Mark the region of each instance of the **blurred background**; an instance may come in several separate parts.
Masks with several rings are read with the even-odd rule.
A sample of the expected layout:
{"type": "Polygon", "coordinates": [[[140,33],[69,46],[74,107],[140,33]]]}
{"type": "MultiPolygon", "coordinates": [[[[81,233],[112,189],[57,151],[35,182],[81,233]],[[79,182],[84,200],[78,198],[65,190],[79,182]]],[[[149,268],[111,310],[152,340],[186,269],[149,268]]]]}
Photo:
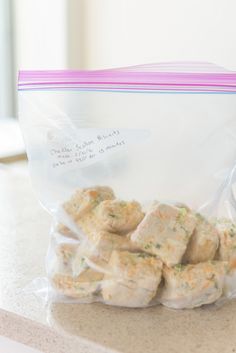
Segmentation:
{"type": "MultiPolygon", "coordinates": [[[[229,69],[236,70],[236,25],[235,21],[236,1],[230,0],[111,0],[0,0],[0,151],[3,146],[3,137],[6,127],[5,118],[13,118],[17,116],[17,97],[16,90],[17,74],[19,69],[96,69],[156,62],[183,60],[199,60],[213,62],[229,69]]],[[[4,145],[10,142],[5,139],[4,145]]],[[[13,137],[10,144],[13,145],[13,137]]],[[[10,135],[14,134],[11,129],[10,135]]]]}

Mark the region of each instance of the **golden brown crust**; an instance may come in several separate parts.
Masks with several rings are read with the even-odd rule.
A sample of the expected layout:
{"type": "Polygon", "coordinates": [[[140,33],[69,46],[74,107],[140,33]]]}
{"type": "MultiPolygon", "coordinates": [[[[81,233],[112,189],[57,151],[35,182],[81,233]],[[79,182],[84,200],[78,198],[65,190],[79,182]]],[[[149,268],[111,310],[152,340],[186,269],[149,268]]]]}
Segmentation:
{"type": "Polygon", "coordinates": [[[105,200],[99,204],[95,211],[97,220],[99,225],[100,229],[103,230],[120,234],[129,232],[135,229],[142,220],[144,216],[144,214],[139,203],[135,201],[129,202],[122,201],[118,200],[105,200]]]}
{"type": "Polygon", "coordinates": [[[72,196],[70,200],[66,202],[63,206],[65,211],[70,215],[75,222],[77,221],[87,213],[99,205],[99,203],[105,200],[114,199],[114,194],[111,188],[107,187],[98,186],[89,188],[82,189],[78,189],[72,196]]]}

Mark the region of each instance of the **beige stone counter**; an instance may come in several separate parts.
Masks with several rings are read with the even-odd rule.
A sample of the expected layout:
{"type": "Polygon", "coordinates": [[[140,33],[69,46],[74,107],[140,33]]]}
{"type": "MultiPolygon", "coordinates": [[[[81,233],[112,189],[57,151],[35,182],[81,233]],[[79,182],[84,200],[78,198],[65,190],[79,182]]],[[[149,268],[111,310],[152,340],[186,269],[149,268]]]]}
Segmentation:
{"type": "Polygon", "coordinates": [[[0,335],[4,335],[48,353],[98,353],[102,352],[145,353],[225,353],[236,352],[236,302],[231,302],[218,309],[214,306],[193,310],[175,311],[160,307],[144,309],[123,309],[105,306],[101,304],[80,305],[64,304],[55,304],[48,308],[43,307],[42,303],[33,295],[22,290],[32,280],[37,277],[44,276],[44,257],[47,249],[50,218],[44,210],[39,205],[31,187],[25,162],[21,162],[10,165],[0,165],[0,331],[0,335]]]}

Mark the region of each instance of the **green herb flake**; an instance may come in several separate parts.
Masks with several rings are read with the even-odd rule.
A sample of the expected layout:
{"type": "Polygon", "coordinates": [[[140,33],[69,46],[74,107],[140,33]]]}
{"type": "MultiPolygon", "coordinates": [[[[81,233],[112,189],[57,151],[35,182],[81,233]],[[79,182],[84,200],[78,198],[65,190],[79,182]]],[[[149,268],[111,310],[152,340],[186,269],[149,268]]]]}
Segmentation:
{"type": "Polygon", "coordinates": [[[139,253],[137,256],[140,258],[147,258],[148,256],[148,254],[144,253],[139,253]]]}
{"type": "Polygon", "coordinates": [[[161,248],[161,244],[157,243],[156,246],[157,249],[160,249],[161,248]]]}
{"type": "Polygon", "coordinates": [[[197,217],[199,221],[205,221],[205,219],[200,213],[196,213],[196,217],[197,217]]]}
{"type": "Polygon", "coordinates": [[[152,248],[153,244],[152,246],[152,243],[147,243],[144,247],[145,249],[149,249],[152,248]]]}
{"type": "Polygon", "coordinates": [[[174,265],[176,266],[174,267],[176,271],[180,272],[184,270],[185,266],[186,265],[180,264],[176,264],[178,265],[174,265]]]}
{"type": "Polygon", "coordinates": [[[236,232],[235,234],[235,230],[232,226],[229,231],[229,234],[231,238],[235,236],[236,232]]]}
{"type": "Polygon", "coordinates": [[[101,199],[97,198],[92,201],[93,207],[95,207],[99,205],[101,201],[99,200],[101,199]]]}
{"type": "Polygon", "coordinates": [[[113,218],[117,218],[118,217],[114,214],[110,213],[109,214],[108,213],[109,217],[113,218]]]}
{"type": "Polygon", "coordinates": [[[177,218],[177,221],[180,223],[182,223],[184,220],[187,214],[187,212],[186,208],[180,208],[179,211],[177,218]]]}

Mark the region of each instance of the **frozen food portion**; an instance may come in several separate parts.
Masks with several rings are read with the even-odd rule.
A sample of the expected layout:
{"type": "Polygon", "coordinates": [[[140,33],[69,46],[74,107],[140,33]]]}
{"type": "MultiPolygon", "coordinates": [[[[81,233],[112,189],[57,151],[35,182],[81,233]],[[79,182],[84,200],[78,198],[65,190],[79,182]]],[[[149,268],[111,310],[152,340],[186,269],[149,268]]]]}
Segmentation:
{"type": "Polygon", "coordinates": [[[116,234],[103,231],[99,231],[95,236],[92,241],[86,241],[78,247],[76,252],[72,261],[72,271],[74,275],[78,274],[81,269],[81,264],[87,263],[91,266],[95,268],[99,268],[100,271],[105,270],[110,259],[111,254],[113,250],[120,250],[137,251],[137,247],[131,242],[129,238],[125,236],[121,236],[116,234]]]}
{"type": "Polygon", "coordinates": [[[100,229],[98,221],[93,210],[92,210],[88,212],[84,215],[84,216],[77,220],[77,222],[76,222],[80,230],[81,230],[85,237],[91,240],[94,240],[92,239],[96,238],[97,234],[100,229]]]}
{"type": "Polygon", "coordinates": [[[74,242],[76,243],[61,243],[57,245],[56,250],[56,257],[53,264],[52,269],[49,274],[53,287],[61,294],[75,298],[92,298],[92,294],[98,290],[99,286],[104,274],[89,267],[82,256],[76,275],[73,271],[74,262],[81,247],[81,244],[74,242]]]}
{"type": "Polygon", "coordinates": [[[135,201],[130,202],[122,201],[117,199],[112,200],[105,200],[99,204],[95,211],[99,227],[103,230],[116,233],[126,233],[136,228],[138,224],[143,220],[144,214],[139,203],[135,201]]]}
{"type": "Polygon", "coordinates": [[[216,225],[217,228],[219,233],[220,245],[219,249],[218,254],[219,259],[222,260],[231,262],[235,263],[236,261],[236,224],[231,221],[232,220],[222,219],[217,222],[216,225]]]}
{"type": "Polygon", "coordinates": [[[196,218],[194,214],[185,207],[178,207],[166,204],[159,203],[154,205],[141,222],[131,236],[131,240],[145,252],[158,256],[166,265],[171,266],[180,263],[183,255],[186,250],[188,242],[192,234],[196,224],[196,218]]]}
{"type": "Polygon", "coordinates": [[[104,186],[96,186],[92,187],[83,189],[78,189],[72,196],[70,200],[66,202],[63,206],[65,211],[70,215],[75,222],[79,220],[82,217],[88,212],[95,208],[101,202],[105,200],[111,200],[115,198],[113,191],[110,187],[104,186]]]}
{"type": "Polygon", "coordinates": [[[102,295],[105,303],[113,305],[129,307],[140,307],[147,306],[155,295],[159,284],[161,280],[162,262],[157,258],[144,253],[131,253],[127,251],[118,251],[116,250],[112,252],[108,266],[109,273],[105,274],[102,285],[102,295]]]}
{"type": "Polygon", "coordinates": [[[224,279],[227,269],[227,262],[215,261],[210,261],[202,263],[185,265],[179,264],[171,268],[164,266],[163,273],[165,284],[160,296],[160,302],[164,305],[175,309],[192,308],[215,302],[223,294],[224,279]]]}
{"type": "Polygon", "coordinates": [[[58,258],[58,261],[62,261],[62,263],[66,266],[70,266],[74,257],[75,257],[77,251],[79,246],[79,243],[59,243],[56,247],[55,251],[58,258]]]}
{"type": "Polygon", "coordinates": [[[217,249],[219,245],[219,235],[217,230],[215,226],[209,222],[202,216],[200,214],[196,214],[197,222],[195,228],[188,244],[187,249],[184,255],[183,260],[184,263],[190,263],[194,264],[214,259],[217,249]]]}
{"type": "Polygon", "coordinates": [[[80,298],[92,299],[94,293],[99,289],[103,275],[103,274],[93,270],[89,268],[81,272],[79,276],[73,276],[68,274],[62,273],[55,273],[52,277],[51,281],[53,286],[60,294],[74,298],[80,298]]]}
{"type": "Polygon", "coordinates": [[[98,231],[105,231],[112,232],[118,234],[123,235],[134,229],[141,221],[143,219],[144,215],[139,204],[135,201],[131,202],[119,201],[121,200],[106,200],[102,202],[96,207],[92,210],[86,213],[84,216],[77,220],[77,224],[87,237],[91,239],[95,237],[98,231]]]}
{"type": "Polygon", "coordinates": [[[65,212],[61,213],[66,225],[59,223],[54,234],[54,242],[55,256],[48,271],[52,285],[58,293],[82,301],[91,302],[97,300],[102,300],[107,304],[128,307],[143,307],[159,302],[169,307],[180,309],[196,307],[214,302],[222,296],[229,298],[236,295],[236,224],[228,220],[219,220],[214,224],[182,203],[170,204],[155,202],[145,215],[141,206],[137,201],[124,201],[116,199],[111,187],[95,187],[77,190],[70,200],[63,205],[65,212]]]}
{"type": "MultiPolygon", "coordinates": [[[[75,236],[80,239],[84,237],[93,238],[99,229],[99,224],[95,214],[94,210],[102,201],[107,200],[114,199],[114,194],[111,188],[103,186],[103,187],[95,186],[97,187],[93,187],[84,189],[80,189],[76,191],[69,201],[64,204],[63,208],[72,219],[75,223],[75,227],[77,228],[77,233],[75,236]]],[[[72,232],[72,237],[75,233],[72,232]]],[[[71,235],[69,232],[68,235],[71,235]]]]}
{"type": "Polygon", "coordinates": [[[127,237],[103,231],[97,233],[96,237],[91,241],[85,241],[81,244],[77,243],[61,243],[57,245],[56,252],[57,257],[53,267],[53,272],[51,275],[51,281],[54,287],[62,294],[75,298],[91,298],[91,295],[100,288],[100,283],[103,279],[105,273],[107,273],[107,267],[113,250],[117,249],[121,250],[137,250],[127,237]]]}

